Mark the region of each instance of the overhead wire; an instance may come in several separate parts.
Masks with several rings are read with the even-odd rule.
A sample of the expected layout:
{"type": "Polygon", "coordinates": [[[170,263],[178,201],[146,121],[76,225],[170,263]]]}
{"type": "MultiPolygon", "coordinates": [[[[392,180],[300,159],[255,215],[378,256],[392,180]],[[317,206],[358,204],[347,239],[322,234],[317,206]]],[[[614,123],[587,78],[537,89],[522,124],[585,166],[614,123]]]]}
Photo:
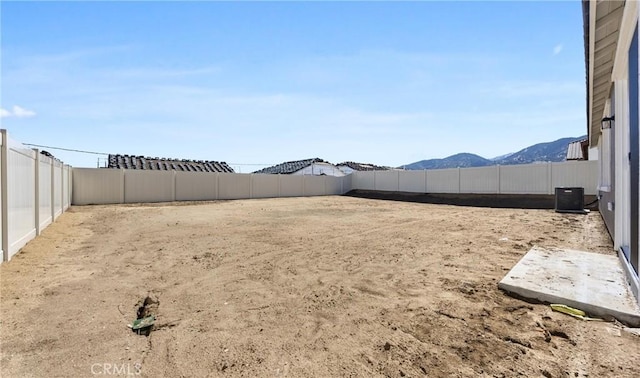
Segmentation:
{"type": "MultiPolygon", "coordinates": [[[[24,145],[34,147],[45,148],[49,149],[66,151],[73,152],[89,154],[102,155],[111,155],[107,153],[92,151],[82,150],[69,148],[50,146],[36,144],[26,143],[21,143],[24,145]]],[[[276,164],[270,163],[226,163],[230,165],[243,166],[271,166],[276,164]]]]}

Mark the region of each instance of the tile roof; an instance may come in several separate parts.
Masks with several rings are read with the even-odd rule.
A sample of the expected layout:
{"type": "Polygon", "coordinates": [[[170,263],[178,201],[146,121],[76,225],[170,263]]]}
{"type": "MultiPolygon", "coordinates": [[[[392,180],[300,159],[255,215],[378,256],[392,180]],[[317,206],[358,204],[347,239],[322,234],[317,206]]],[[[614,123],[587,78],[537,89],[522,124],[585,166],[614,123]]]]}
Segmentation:
{"type": "Polygon", "coordinates": [[[263,174],[290,174],[305,168],[309,166],[314,163],[329,163],[319,158],[310,159],[286,162],[259,170],[252,173],[263,174]]]}
{"type": "Polygon", "coordinates": [[[41,154],[47,157],[54,159],[56,159],[54,155],[53,155],[49,152],[45,150],[40,150],[40,154],[41,154]]]}
{"type": "Polygon", "coordinates": [[[361,163],[354,162],[350,161],[348,161],[336,165],[339,166],[345,166],[357,171],[365,171],[384,170],[388,170],[392,169],[390,167],[378,166],[373,164],[361,163]]]}
{"type": "Polygon", "coordinates": [[[108,164],[107,168],[149,170],[168,170],[199,172],[221,172],[234,173],[234,170],[225,162],[210,161],[179,159],[156,158],[128,155],[110,154],[108,158],[108,164]]]}

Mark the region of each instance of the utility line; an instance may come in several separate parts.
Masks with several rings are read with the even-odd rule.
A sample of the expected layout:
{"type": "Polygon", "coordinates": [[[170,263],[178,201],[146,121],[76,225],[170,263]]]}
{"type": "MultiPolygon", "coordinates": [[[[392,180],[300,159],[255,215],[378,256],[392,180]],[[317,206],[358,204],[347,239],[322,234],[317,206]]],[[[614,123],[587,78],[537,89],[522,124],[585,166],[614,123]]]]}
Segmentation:
{"type": "Polygon", "coordinates": [[[35,147],[48,148],[48,149],[61,150],[73,152],[101,155],[110,155],[107,153],[105,153],[90,151],[81,150],[73,149],[58,147],[49,146],[33,144],[25,143],[21,143],[24,145],[35,147]]]}
{"type": "MultiPolygon", "coordinates": [[[[90,154],[101,155],[111,155],[108,153],[104,153],[92,151],[80,150],[67,148],[48,146],[35,144],[25,143],[21,143],[24,145],[35,147],[47,148],[50,149],[67,151],[74,152],[90,154]]],[[[230,165],[247,166],[270,166],[275,164],[269,163],[226,163],[230,165]]]]}
{"type": "Polygon", "coordinates": [[[277,164],[269,163],[262,164],[254,163],[226,163],[230,165],[235,165],[252,166],[270,166],[275,165],[277,164]]]}

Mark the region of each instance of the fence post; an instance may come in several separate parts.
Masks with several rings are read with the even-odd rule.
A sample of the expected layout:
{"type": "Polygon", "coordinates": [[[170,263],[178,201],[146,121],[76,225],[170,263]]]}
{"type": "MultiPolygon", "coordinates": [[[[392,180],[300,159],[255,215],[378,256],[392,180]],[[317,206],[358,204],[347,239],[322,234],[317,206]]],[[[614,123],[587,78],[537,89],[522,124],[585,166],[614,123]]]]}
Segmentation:
{"type": "Polygon", "coordinates": [[[496,165],[497,177],[497,194],[501,194],[501,169],[500,164],[498,164],[496,165]]]}
{"type": "Polygon", "coordinates": [[[64,208],[64,164],[61,160],[60,171],[60,184],[59,182],[60,188],[59,186],[60,194],[60,203],[61,215],[63,214],[65,209],[64,208]]]}
{"type": "Polygon", "coordinates": [[[50,179],[50,191],[51,211],[51,222],[55,222],[55,159],[51,157],[50,174],[51,178],[50,179]]]}
{"type": "Polygon", "coordinates": [[[306,176],[303,172],[302,177],[302,196],[305,197],[306,197],[306,193],[305,176],[306,176]]]}
{"type": "Polygon", "coordinates": [[[551,195],[554,194],[554,191],[552,179],[552,164],[551,162],[547,162],[547,177],[549,188],[549,192],[547,193],[551,195]]]}
{"type": "Polygon", "coordinates": [[[398,170],[396,171],[397,175],[397,192],[400,192],[400,171],[398,170]]]}
{"type": "Polygon", "coordinates": [[[125,183],[126,177],[124,168],[120,168],[121,176],[121,188],[120,199],[120,203],[125,203],[126,198],[125,191],[125,187],[126,189],[125,183]]]}
{"type": "Polygon", "coordinates": [[[8,171],[7,173],[8,165],[8,149],[7,142],[8,144],[7,131],[5,130],[0,130],[1,135],[0,158],[0,177],[1,213],[2,243],[3,261],[9,261],[9,242],[8,219],[8,171]]]}
{"type": "Polygon", "coordinates": [[[34,149],[36,154],[35,165],[35,210],[34,208],[35,213],[35,217],[36,235],[41,235],[40,222],[40,214],[39,216],[40,202],[39,195],[40,190],[39,179],[40,159],[41,155],[39,149],[34,149]]]}
{"type": "Polygon", "coordinates": [[[68,190],[67,194],[68,200],[68,207],[70,208],[72,204],[72,187],[73,189],[72,182],[72,169],[73,169],[71,165],[70,166],[69,164],[67,173],[68,179],[67,177],[68,183],[68,190]]]}
{"type": "Polygon", "coordinates": [[[279,173],[277,174],[278,180],[278,198],[281,198],[281,174],[279,173]]]}
{"type": "Polygon", "coordinates": [[[216,187],[216,191],[215,200],[218,200],[220,196],[219,194],[220,188],[219,182],[220,180],[220,173],[215,173],[216,177],[215,183],[216,187]]]}
{"type": "Polygon", "coordinates": [[[428,185],[427,181],[428,171],[425,169],[423,170],[424,174],[424,192],[425,194],[428,193],[428,189],[427,191],[428,185]]]}
{"type": "Polygon", "coordinates": [[[328,195],[327,186],[327,175],[325,175],[320,177],[323,177],[323,193],[324,195],[328,195]]]}
{"type": "Polygon", "coordinates": [[[461,168],[459,167],[457,167],[458,175],[458,189],[457,193],[460,194],[461,192],[461,168]]]}
{"type": "Polygon", "coordinates": [[[373,190],[377,190],[377,186],[376,173],[378,171],[374,170],[373,173],[373,190]]]}
{"type": "Polygon", "coordinates": [[[172,169],[173,174],[173,178],[172,195],[172,201],[174,202],[176,201],[176,197],[177,177],[177,171],[173,170],[172,169]]]}
{"type": "Polygon", "coordinates": [[[253,199],[253,173],[250,174],[250,178],[249,187],[250,191],[249,195],[249,199],[253,199]]]}

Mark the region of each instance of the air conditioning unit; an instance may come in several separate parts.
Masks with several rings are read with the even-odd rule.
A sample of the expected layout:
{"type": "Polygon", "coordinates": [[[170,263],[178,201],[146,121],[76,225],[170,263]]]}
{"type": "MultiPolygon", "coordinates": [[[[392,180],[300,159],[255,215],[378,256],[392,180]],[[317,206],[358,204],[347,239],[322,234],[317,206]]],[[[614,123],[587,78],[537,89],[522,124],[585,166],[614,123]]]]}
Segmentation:
{"type": "Polygon", "coordinates": [[[586,213],[584,206],[584,188],[580,187],[555,187],[555,212],[576,213],[586,213]]]}

